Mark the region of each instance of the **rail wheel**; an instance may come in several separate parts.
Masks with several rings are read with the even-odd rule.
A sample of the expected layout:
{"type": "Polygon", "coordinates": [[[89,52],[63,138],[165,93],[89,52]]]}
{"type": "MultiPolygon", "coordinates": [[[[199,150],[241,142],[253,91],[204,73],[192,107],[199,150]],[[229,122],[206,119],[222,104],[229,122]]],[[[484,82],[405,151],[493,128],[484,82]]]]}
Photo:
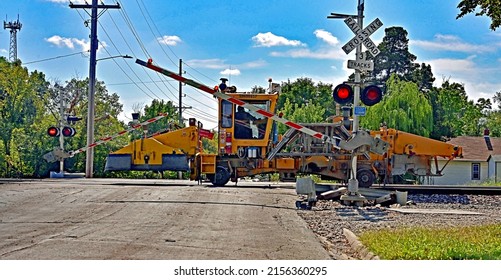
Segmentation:
{"type": "Polygon", "coordinates": [[[226,168],[222,166],[218,166],[216,169],[216,171],[215,175],[208,177],[213,185],[216,186],[223,186],[228,183],[229,179],[230,179],[231,175],[227,168],[226,168]]]}
{"type": "Polygon", "coordinates": [[[375,179],[375,176],[373,172],[369,169],[359,169],[357,172],[357,179],[359,183],[359,187],[367,188],[371,186],[372,186],[373,183],[375,179]]]}

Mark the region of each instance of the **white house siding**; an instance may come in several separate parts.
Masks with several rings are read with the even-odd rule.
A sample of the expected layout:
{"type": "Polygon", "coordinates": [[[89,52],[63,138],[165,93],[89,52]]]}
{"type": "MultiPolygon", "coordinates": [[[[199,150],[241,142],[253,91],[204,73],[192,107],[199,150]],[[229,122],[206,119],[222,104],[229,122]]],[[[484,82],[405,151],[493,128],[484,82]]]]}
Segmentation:
{"type": "Polygon", "coordinates": [[[494,174],[495,176],[495,182],[499,183],[500,181],[501,183],[501,162],[496,162],[496,173],[494,174]]]}
{"type": "MultiPolygon", "coordinates": [[[[463,185],[474,184],[479,183],[485,181],[488,177],[488,171],[489,167],[487,162],[473,162],[469,161],[453,160],[446,166],[442,172],[443,176],[434,177],[430,180],[432,184],[437,185],[463,185]],[[472,167],[472,163],[480,163],[480,180],[471,180],[472,173],[471,171],[472,167]]],[[[439,167],[442,167],[445,163],[445,161],[439,161],[439,167]]],[[[432,164],[432,171],[435,172],[434,164],[432,164]]]]}
{"type": "Polygon", "coordinates": [[[489,169],[489,173],[488,175],[489,179],[494,181],[497,182],[501,182],[501,156],[497,155],[493,156],[490,156],[488,160],[489,169]]]}

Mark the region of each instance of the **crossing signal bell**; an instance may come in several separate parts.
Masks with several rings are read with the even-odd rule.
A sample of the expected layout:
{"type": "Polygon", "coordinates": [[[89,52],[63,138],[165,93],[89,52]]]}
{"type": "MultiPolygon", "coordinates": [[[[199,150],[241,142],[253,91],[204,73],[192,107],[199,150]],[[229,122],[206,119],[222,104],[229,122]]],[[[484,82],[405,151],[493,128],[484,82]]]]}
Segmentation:
{"type": "MultiPolygon", "coordinates": [[[[370,85],[365,87],[360,94],[360,99],[363,104],[367,106],[372,106],[380,102],[382,98],[382,90],[378,86],[374,85],[370,85]]],[[[333,92],[333,98],[335,102],[342,105],[353,102],[353,98],[354,94],[351,86],[347,84],[340,84],[336,86],[333,92]]]]}
{"type": "Polygon", "coordinates": [[[346,84],[340,84],[335,87],[335,88],[333,92],[333,98],[335,102],[342,105],[353,101],[353,96],[354,96],[352,87],[346,84]]]}

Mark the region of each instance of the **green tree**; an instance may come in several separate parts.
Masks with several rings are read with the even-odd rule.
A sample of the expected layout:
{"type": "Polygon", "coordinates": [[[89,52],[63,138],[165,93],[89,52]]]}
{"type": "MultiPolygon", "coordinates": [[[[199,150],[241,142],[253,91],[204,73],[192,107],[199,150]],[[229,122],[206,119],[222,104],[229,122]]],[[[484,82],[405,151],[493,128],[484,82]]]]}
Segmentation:
{"type": "Polygon", "coordinates": [[[306,104],[321,104],[324,109],[323,117],[324,119],[331,115],[335,114],[335,104],[332,99],[332,84],[325,84],[321,82],[317,84],[314,83],[311,78],[304,78],[299,78],[295,81],[282,84],[282,92],[278,100],[277,107],[278,112],[284,109],[287,99],[293,105],[298,105],[298,109],[306,104]]]}
{"type": "Polygon", "coordinates": [[[47,83],[43,74],[37,71],[29,73],[27,69],[22,67],[19,60],[13,63],[9,63],[4,57],[0,57],[0,147],[2,148],[0,152],[0,176],[4,177],[17,176],[37,176],[42,169],[41,166],[44,142],[40,140],[45,131],[41,131],[40,126],[43,123],[45,112],[43,101],[47,91],[47,83]]]}
{"type": "MultiPolygon", "coordinates": [[[[62,85],[54,84],[51,88],[51,97],[48,102],[52,105],[51,111],[55,112],[52,120],[55,124],[59,118],[59,114],[57,109],[60,96],[65,100],[67,105],[65,111],[68,115],[75,115],[84,119],[74,124],[66,124],[75,128],[77,132],[75,136],[70,138],[65,138],[65,150],[68,151],[76,150],[87,146],[87,128],[86,123],[88,108],[88,88],[89,80],[85,79],[81,80],[74,78],[62,85]]],[[[95,141],[105,137],[110,136],[122,130],[126,127],[124,123],[118,120],[118,116],[122,111],[123,106],[119,101],[119,95],[116,93],[109,93],[103,81],[97,81],[95,88],[95,141]]],[[[114,151],[126,145],[129,140],[125,137],[118,137],[113,140],[107,142],[94,148],[94,175],[97,177],[104,175],[104,169],[106,158],[110,152],[114,151]]],[[[72,172],[81,172],[85,171],[86,155],[85,151],[65,160],[65,170],[72,172]]],[[[58,145],[57,139],[51,139],[53,147],[58,145]]]]}
{"type": "Polygon", "coordinates": [[[437,112],[437,117],[434,130],[443,137],[450,138],[462,135],[477,135],[480,133],[479,122],[484,115],[482,113],[482,105],[476,105],[473,101],[469,101],[463,85],[458,83],[451,83],[445,80],[438,91],[436,108],[437,112]]]}
{"type": "Polygon", "coordinates": [[[498,104],[498,109],[500,109],[501,111],[501,91],[497,91],[499,92],[496,92],[493,98],[493,101],[498,104]]]}
{"type": "Polygon", "coordinates": [[[387,91],[382,101],[372,107],[368,108],[366,116],[361,118],[360,122],[361,126],[369,129],[378,130],[381,124],[385,123],[388,127],[423,136],[429,137],[433,127],[433,122],[432,107],[423,93],[419,92],[418,87],[414,82],[402,81],[396,74],[392,74],[386,83],[387,91]]]}
{"type": "Polygon", "coordinates": [[[420,64],[422,65],[416,64],[414,70],[411,74],[411,81],[415,82],[418,86],[418,89],[422,92],[428,92],[432,90],[433,88],[433,83],[435,80],[435,78],[432,72],[431,66],[424,63],[420,64]]]}
{"type": "Polygon", "coordinates": [[[501,137],[501,91],[497,91],[493,97],[494,102],[498,105],[496,109],[484,111],[485,117],[485,122],[484,127],[489,129],[490,131],[490,135],[496,137],[501,137]]]}
{"type": "Polygon", "coordinates": [[[179,124],[179,116],[176,108],[172,103],[172,101],[165,102],[164,100],[160,100],[154,99],[150,105],[146,105],[144,109],[144,116],[140,117],[140,120],[143,121],[156,117],[161,113],[166,113],[167,116],[158,121],[148,125],[148,130],[151,132],[156,132],[168,129],[172,129],[174,123],[180,126],[184,126],[184,124],[179,124]]]}
{"type": "Polygon", "coordinates": [[[412,75],[416,67],[415,60],[416,60],[416,56],[409,52],[409,41],[407,37],[408,33],[403,27],[390,27],[385,29],[385,35],[382,42],[377,46],[382,52],[374,58],[374,69],[371,74],[371,80],[377,84],[384,86],[386,82],[392,74],[396,74],[402,79],[408,81],[412,80],[412,75]]]}
{"type": "MultiPolygon", "coordinates": [[[[301,123],[316,123],[321,122],[325,119],[324,117],[325,113],[325,109],[323,105],[314,103],[312,100],[308,100],[304,105],[294,104],[288,99],[285,102],[282,112],[283,112],[285,118],[291,121],[301,123]]],[[[278,129],[279,134],[283,134],[290,128],[283,124],[279,124],[278,129]]]]}
{"type": "Polygon", "coordinates": [[[480,16],[487,15],[491,20],[490,29],[494,31],[501,25],[501,2],[498,0],[461,0],[457,7],[460,9],[460,13],[457,15],[456,19],[462,18],[464,16],[471,13],[475,12],[475,16],[480,16]]]}
{"type": "Polygon", "coordinates": [[[490,133],[491,136],[496,137],[501,137],[501,111],[499,110],[494,110],[496,111],[489,112],[486,117],[485,127],[489,129],[490,133]]]}

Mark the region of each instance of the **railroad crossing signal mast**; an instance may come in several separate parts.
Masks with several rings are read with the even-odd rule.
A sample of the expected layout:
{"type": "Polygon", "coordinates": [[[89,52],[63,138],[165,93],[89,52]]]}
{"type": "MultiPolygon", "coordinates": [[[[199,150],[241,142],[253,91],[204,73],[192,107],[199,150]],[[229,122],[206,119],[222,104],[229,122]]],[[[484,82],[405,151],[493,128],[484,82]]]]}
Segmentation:
{"type": "MultiPolygon", "coordinates": [[[[353,95],[353,104],[354,110],[352,129],[354,136],[359,129],[359,115],[365,115],[365,108],[359,106],[360,102],[361,86],[361,72],[367,70],[373,70],[373,61],[366,60],[365,53],[362,52],[362,45],[364,45],[374,58],[381,52],[369,37],[372,34],[384,24],[377,18],[364,29],[363,24],[364,0],[358,0],[358,15],[352,15],[333,13],[327,18],[332,19],[343,19],[346,24],[353,32],[355,36],[341,48],[347,55],[356,48],[356,61],[348,60],[348,68],[355,69],[355,81],[353,95]]],[[[357,156],[355,153],[352,158],[352,165],[350,178],[348,182],[348,194],[342,196],[340,199],[348,203],[362,204],[366,199],[359,193],[357,175],[357,156]]],[[[377,101],[369,102],[371,105],[367,104],[364,99],[364,104],[370,106],[380,101],[381,96],[381,92],[374,88],[364,89],[364,97],[368,96],[377,101]]],[[[334,91],[334,98],[338,97],[349,100],[349,89],[342,88],[340,92],[334,91]]]]}

